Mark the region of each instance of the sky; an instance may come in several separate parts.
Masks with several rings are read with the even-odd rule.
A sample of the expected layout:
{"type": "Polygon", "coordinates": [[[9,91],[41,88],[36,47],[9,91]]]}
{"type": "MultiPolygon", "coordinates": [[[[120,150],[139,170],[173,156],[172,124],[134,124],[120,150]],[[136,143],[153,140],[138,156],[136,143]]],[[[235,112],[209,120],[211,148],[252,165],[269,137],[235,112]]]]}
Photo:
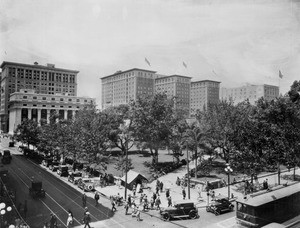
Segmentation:
{"type": "Polygon", "coordinates": [[[247,84],[268,84],[280,86],[280,93],[286,94],[294,80],[299,80],[300,64],[300,0],[163,0],[0,0],[0,61],[10,61],[31,64],[38,62],[41,66],[52,62],[56,67],[81,71],[78,75],[78,96],[86,96],[96,98],[97,104],[101,105],[101,77],[113,74],[117,71],[138,68],[155,71],[160,74],[169,75],[177,74],[192,77],[192,81],[205,80],[216,80],[221,82],[221,87],[235,87],[247,84]],[[283,73],[283,78],[279,80],[279,70],[283,73]],[[146,63],[145,58],[150,62],[151,67],[146,63]]]}

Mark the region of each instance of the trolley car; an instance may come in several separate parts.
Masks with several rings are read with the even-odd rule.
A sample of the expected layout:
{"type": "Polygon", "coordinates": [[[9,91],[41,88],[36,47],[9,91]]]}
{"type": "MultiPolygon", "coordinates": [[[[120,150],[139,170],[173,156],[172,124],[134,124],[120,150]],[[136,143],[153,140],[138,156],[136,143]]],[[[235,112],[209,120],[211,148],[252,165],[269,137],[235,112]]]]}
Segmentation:
{"type": "Polygon", "coordinates": [[[288,185],[279,185],[274,187],[270,190],[265,190],[255,194],[251,195],[244,199],[236,199],[236,215],[237,223],[247,227],[261,227],[270,223],[274,222],[281,223],[295,217],[300,214],[300,183],[299,182],[295,183],[291,183],[288,185]]]}

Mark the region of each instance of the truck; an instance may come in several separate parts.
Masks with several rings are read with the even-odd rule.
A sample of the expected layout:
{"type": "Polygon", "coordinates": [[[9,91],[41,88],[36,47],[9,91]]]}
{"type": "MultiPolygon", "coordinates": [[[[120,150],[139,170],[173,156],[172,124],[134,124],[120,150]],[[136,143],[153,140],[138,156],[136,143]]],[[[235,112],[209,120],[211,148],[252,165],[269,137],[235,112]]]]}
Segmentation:
{"type": "Polygon", "coordinates": [[[32,181],[31,183],[31,187],[29,189],[29,193],[32,198],[41,198],[39,197],[44,198],[46,196],[46,192],[45,191],[42,187],[42,182],[40,181],[32,181]]]}

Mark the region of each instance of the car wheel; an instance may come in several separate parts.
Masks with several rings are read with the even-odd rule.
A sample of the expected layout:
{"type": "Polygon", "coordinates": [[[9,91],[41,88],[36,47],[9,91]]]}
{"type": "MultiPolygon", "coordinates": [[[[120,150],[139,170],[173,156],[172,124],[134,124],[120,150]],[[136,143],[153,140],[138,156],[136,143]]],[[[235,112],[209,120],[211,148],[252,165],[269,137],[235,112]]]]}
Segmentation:
{"type": "Polygon", "coordinates": [[[194,210],[193,210],[189,212],[189,217],[192,219],[196,219],[198,216],[196,211],[194,210]]]}
{"type": "Polygon", "coordinates": [[[215,213],[216,216],[220,215],[220,211],[221,210],[217,209],[216,208],[215,213]]]}
{"type": "Polygon", "coordinates": [[[170,220],[170,216],[169,213],[164,213],[166,214],[163,214],[162,218],[163,216],[163,220],[168,221],[170,220]]]}
{"type": "Polygon", "coordinates": [[[209,212],[210,212],[210,211],[209,207],[206,207],[206,211],[209,212]]]}

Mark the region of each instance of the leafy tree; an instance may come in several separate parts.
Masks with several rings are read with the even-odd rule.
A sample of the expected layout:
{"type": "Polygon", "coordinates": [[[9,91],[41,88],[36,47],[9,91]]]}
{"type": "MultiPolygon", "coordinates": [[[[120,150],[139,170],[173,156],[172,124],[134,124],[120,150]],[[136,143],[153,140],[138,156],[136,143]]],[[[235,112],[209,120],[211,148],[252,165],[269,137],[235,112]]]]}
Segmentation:
{"type": "Polygon", "coordinates": [[[166,146],[168,142],[169,137],[172,133],[172,127],[176,122],[174,112],[174,105],[173,100],[167,98],[167,94],[157,94],[153,97],[138,97],[136,101],[132,101],[130,105],[132,110],[133,116],[134,137],[138,142],[144,143],[145,147],[149,148],[152,158],[152,165],[156,166],[158,162],[158,154],[159,148],[166,146]]]}
{"type": "Polygon", "coordinates": [[[238,122],[237,120],[241,118],[240,113],[236,109],[232,101],[221,101],[216,104],[210,104],[208,108],[202,112],[198,112],[196,115],[197,120],[206,123],[206,127],[207,141],[210,145],[213,150],[217,148],[221,149],[221,154],[218,154],[227,162],[229,162],[233,154],[235,153],[236,149],[234,142],[236,135],[236,129],[238,126],[238,122]]]}
{"type": "Polygon", "coordinates": [[[40,132],[39,129],[38,124],[36,121],[27,119],[23,121],[22,122],[22,123],[18,125],[14,132],[14,137],[16,140],[28,145],[28,148],[30,144],[31,145],[36,147],[38,143],[38,136],[40,132]]]}

